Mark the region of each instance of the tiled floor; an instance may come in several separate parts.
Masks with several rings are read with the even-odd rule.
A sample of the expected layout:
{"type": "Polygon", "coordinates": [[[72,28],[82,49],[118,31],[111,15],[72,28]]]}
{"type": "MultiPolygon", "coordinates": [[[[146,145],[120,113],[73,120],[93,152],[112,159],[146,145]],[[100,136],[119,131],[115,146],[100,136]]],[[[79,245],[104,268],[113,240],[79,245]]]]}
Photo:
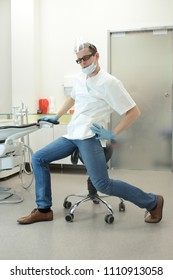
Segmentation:
{"type": "Polygon", "coordinates": [[[73,260],[82,259],[97,260],[101,259],[114,260],[132,260],[136,259],[155,260],[159,259],[168,260],[173,260],[173,215],[172,211],[173,199],[173,173],[166,171],[153,171],[109,170],[110,177],[121,179],[137,186],[148,192],[152,192],[163,195],[165,200],[164,215],[163,220],[157,224],[146,224],[144,221],[144,210],[140,209],[126,201],[126,212],[118,212],[119,199],[114,197],[106,198],[113,207],[115,220],[113,224],[107,224],[104,220],[107,211],[104,205],[96,205],[91,202],[83,203],[75,213],[74,221],[71,223],[65,222],[65,214],[69,211],[63,208],[63,201],[66,195],[70,193],[85,193],[87,176],[84,170],[66,170],[62,171],[52,170],[52,181],[53,203],[54,219],[52,222],[45,222],[28,225],[19,225],[16,221],[18,217],[28,214],[35,208],[35,204],[34,183],[30,188],[26,190],[21,187],[19,178],[16,176],[4,181],[0,180],[0,186],[10,186],[14,187],[15,191],[23,195],[24,201],[17,204],[0,204],[0,236],[1,240],[0,245],[0,260],[6,260],[29,259],[40,260],[44,259],[51,260],[73,260]]]}

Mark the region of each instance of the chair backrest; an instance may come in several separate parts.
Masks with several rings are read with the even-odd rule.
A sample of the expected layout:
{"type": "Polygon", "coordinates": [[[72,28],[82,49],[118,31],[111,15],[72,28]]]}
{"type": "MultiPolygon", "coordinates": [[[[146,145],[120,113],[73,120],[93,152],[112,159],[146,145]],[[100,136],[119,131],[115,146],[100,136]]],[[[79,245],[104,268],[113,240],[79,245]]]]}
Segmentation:
{"type": "MultiPolygon", "coordinates": [[[[107,141],[106,143],[106,147],[102,148],[104,149],[105,159],[106,157],[106,162],[108,162],[109,161],[111,157],[113,152],[113,148],[110,141],[107,141]]],[[[72,164],[76,165],[78,162],[79,159],[83,164],[83,160],[79,152],[78,148],[77,147],[72,154],[71,156],[71,160],[72,164]]]]}

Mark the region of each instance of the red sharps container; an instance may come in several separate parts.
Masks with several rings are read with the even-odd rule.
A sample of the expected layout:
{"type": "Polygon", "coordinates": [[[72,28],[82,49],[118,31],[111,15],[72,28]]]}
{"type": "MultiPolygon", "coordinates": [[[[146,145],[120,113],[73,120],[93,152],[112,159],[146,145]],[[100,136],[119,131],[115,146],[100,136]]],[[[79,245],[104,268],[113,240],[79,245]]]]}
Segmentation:
{"type": "Polygon", "coordinates": [[[39,110],[43,111],[42,112],[42,114],[47,114],[48,107],[49,103],[47,99],[39,99],[39,110]]]}

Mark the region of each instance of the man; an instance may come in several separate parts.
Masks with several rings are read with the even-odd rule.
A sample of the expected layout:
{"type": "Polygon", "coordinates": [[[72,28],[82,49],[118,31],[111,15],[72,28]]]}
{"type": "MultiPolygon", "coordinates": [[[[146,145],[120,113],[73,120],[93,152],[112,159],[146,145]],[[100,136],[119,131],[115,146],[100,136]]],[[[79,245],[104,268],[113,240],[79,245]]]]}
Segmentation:
{"type": "Polygon", "coordinates": [[[108,195],[120,197],[133,203],[141,208],[146,208],[150,215],[144,219],[146,223],[157,223],[161,221],[163,205],[164,201],[162,196],[150,193],[146,193],[140,189],[122,181],[110,179],[108,175],[107,167],[102,145],[104,145],[105,140],[115,141],[119,134],[133,123],[140,115],[139,109],[119,80],[100,69],[99,62],[99,54],[96,47],[89,43],[85,43],[76,48],[77,63],[80,64],[82,71],[76,78],[73,89],[70,96],[66,100],[56,116],[46,116],[41,119],[46,120],[52,119],[56,121],[73,106],[75,106],[75,112],[67,128],[67,135],[61,137],[35,153],[32,158],[33,168],[35,176],[36,198],[37,209],[34,209],[29,216],[23,217],[18,219],[18,223],[23,224],[27,224],[42,221],[49,221],[53,220],[51,189],[51,183],[49,167],[50,162],[66,157],[72,154],[75,148],[78,147],[91,180],[96,189],[101,192],[108,195]],[[121,121],[112,131],[105,128],[113,111],[115,111],[122,116],[121,121]]]}

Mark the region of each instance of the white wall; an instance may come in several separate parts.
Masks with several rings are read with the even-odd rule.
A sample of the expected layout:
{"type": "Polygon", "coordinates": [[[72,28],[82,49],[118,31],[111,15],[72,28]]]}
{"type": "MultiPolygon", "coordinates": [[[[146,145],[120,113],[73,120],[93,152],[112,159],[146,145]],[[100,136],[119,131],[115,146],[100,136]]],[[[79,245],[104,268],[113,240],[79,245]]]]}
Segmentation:
{"type": "Polygon", "coordinates": [[[34,0],[11,0],[11,42],[12,64],[12,102],[13,106],[18,106],[23,102],[31,108],[34,108],[37,100],[35,92],[35,56],[35,43],[34,32],[35,28],[34,23],[34,0]]]}
{"type": "Polygon", "coordinates": [[[173,0],[106,0],[105,2],[98,0],[89,0],[84,2],[80,0],[11,0],[13,7],[12,30],[13,42],[12,46],[13,76],[12,91],[13,99],[13,103],[23,101],[29,106],[30,111],[35,112],[38,106],[37,101],[39,97],[48,97],[55,94],[57,107],[59,107],[64,99],[63,88],[64,75],[72,74],[80,70],[80,66],[75,63],[75,58],[73,52],[75,39],[81,37],[85,40],[93,42],[97,46],[100,53],[100,63],[103,68],[107,69],[107,30],[114,30],[166,26],[173,26],[173,0]]]}
{"type": "Polygon", "coordinates": [[[1,98],[0,105],[0,114],[6,113],[11,111],[12,102],[11,91],[11,30],[10,26],[11,26],[10,5],[10,0],[0,0],[0,100],[1,98]]]}
{"type": "Polygon", "coordinates": [[[108,0],[104,1],[96,0],[89,0],[85,2],[78,0],[64,0],[60,1],[54,0],[42,0],[42,10],[41,14],[42,20],[42,35],[41,39],[42,53],[42,94],[44,95],[51,94],[56,96],[58,107],[64,99],[62,86],[64,74],[71,74],[80,69],[80,66],[76,65],[74,59],[73,52],[75,40],[76,37],[83,37],[85,40],[93,42],[97,46],[101,56],[100,63],[103,68],[107,69],[107,31],[110,30],[149,27],[167,25],[173,25],[173,0],[108,0]]]}

